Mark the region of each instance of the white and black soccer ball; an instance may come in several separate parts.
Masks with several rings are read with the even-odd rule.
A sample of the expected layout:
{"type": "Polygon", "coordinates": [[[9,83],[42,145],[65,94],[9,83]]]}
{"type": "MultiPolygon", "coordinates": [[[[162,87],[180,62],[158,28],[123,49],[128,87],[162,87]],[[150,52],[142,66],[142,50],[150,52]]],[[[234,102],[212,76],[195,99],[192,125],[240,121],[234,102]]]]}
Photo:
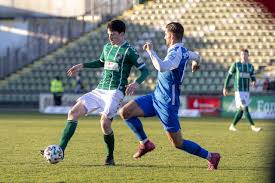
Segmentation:
{"type": "Polygon", "coordinates": [[[47,161],[52,164],[55,164],[59,162],[64,159],[64,154],[62,148],[58,145],[49,145],[44,151],[44,156],[47,161]]]}

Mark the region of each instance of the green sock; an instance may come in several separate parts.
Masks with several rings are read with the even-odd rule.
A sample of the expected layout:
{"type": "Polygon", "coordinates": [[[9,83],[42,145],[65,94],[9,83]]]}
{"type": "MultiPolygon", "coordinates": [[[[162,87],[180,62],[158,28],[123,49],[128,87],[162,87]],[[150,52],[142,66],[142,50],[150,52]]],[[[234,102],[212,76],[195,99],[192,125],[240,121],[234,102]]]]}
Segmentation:
{"type": "Polygon", "coordinates": [[[104,142],[105,142],[108,155],[106,156],[113,157],[114,147],[114,134],[112,131],[110,134],[106,135],[104,133],[104,142]]]}
{"type": "Polygon", "coordinates": [[[65,128],[64,129],[63,133],[60,140],[60,146],[63,150],[64,152],[69,141],[73,135],[76,129],[77,125],[77,121],[72,120],[68,120],[65,128]]]}
{"type": "Polygon", "coordinates": [[[236,113],[232,123],[234,126],[239,122],[242,117],[243,113],[243,110],[239,109],[236,113]]]}
{"type": "Polygon", "coordinates": [[[248,107],[245,107],[244,114],[246,118],[252,126],[253,124],[254,126],[254,123],[249,112],[248,107]]]}

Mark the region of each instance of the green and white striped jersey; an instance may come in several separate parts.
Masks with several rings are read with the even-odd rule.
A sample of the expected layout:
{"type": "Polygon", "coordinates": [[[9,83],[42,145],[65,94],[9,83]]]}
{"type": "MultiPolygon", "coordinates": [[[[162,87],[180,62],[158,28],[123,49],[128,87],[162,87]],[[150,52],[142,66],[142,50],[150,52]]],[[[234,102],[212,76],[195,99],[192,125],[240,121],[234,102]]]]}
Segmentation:
{"type": "MultiPolygon", "coordinates": [[[[245,92],[249,92],[250,80],[254,81],[256,80],[254,72],[254,68],[252,64],[248,63],[235,62],[235,63],[231,65],[228,75],[233,75],[234,77],[234,89],[236,93],[236,91],[245,92]]],[[[229,81],[227,81],[225,83],[225,87],[226,87],[229,81]]],[[[228,80],[231,79],[227,77],[228,80]]]]}
{"type": "Polygon", "coordinates": [[[113,45],[110,43],[105,44],[103,50],[100,57],[100,61],[105,63],[104,64],[104,68],[101,81],[100,82],[97,87],[99,89],[109,90],[118,89],[125,93],[126,85],[128,84],[128,80],[127,80],[131,70],[132,66],[134,66],[138,69],[144,68],[145,64],[139,56],[135,48],[132,47],[129,43],[125,41],[122,45],[113,45]]]}

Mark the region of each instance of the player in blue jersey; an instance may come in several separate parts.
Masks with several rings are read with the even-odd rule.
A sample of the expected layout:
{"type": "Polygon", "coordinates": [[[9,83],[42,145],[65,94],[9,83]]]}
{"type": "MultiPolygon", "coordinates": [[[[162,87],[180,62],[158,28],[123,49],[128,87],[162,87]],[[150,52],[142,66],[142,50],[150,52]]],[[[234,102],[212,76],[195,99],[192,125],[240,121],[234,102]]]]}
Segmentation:
{"type": "Polygon", "coordinates": [[[176,148],[200,157],[208,160],[208,169],[211,170],[217,169],[220,158],[220,153],[211,153],[201,147],[196,143],[182,138],[180,123],[178,117],[178,113],[180,102],[179,98],[180,94],[180,87],[183,81],[185,71],[188,62],[192,59],[192,72],[196,71],[199,67],[200,56],[196,53],[190,51],[184,47],[182,41],[184,30],[183,26],[179,23],[175,22],[171,22],[166,27],[164,38],[168,47],[167,55],[162,61],[153,50],[153,45],[148,42],[143,47],[148,53],[154,66],[158,71],[158,82],[153,93],[143,96],[129,102],[119,111],[122,118],[137,137],[140,143],[138,150],[133,157],[138,158],[153,150],[155,146],[148,138],[138,117],[147,117],[158,116],[158,117],[162,123],[168,137],[172,144],[176,148]]]}

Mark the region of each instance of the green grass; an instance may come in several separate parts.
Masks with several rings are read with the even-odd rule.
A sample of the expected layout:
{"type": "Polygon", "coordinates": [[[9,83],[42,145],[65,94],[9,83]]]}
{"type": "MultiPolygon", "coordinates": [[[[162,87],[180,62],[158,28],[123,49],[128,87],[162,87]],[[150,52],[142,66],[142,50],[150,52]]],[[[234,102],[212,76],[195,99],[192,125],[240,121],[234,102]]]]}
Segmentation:
{"type": "Polygon", "coordinates": [[[139,160],[135,160],[131,157],[137,147],[137,141],[132,133],[119,118],[115,120],[113,124],[116,140],[115,158],[117,166],[113,167],[107,167],[101,166],[105,157],[105,151],[99,123],[97,117],[88,117],[81,119],[76,132],[69,144],[66,153],[64,161],[55,165],[48,164],[39,154],[39,150],[50,144],[58,143],[59,138],[64,126],[66,117],[65,115],[45,115],[37,114],[9,113],[7,114],[0,114],[0,182],[105,182],[153,182],[157,183],[164,182],[185,182],[189,183],[208,182],[217,182],[221,183],[226,182],[269,182],[269,177],[272,159],[275,155],[272,151],[272,140],[275,129],[275,123],[270,121],[264,121],[260,120],[256,121],[257,125],[263,127],[263,131],[259,133],[252,132],[245,121],[241,121],[237,127],[241,131],[235,132],[228,132],[228,127],[232,119],[228,118],[219,118],[181,119],[184,137],[199,143],[203,147],[211,151],[217,151],[221,153],[222,157],[220,164],[219,170],[211,172],[206,170],[207,163],[204,159],[198,158],[173,148],[169,143],[163,130],[161,125],[156,118],[149,118],[144,121],[144,126],[150,138],[157,146],[155,150],[139,160]]]}

